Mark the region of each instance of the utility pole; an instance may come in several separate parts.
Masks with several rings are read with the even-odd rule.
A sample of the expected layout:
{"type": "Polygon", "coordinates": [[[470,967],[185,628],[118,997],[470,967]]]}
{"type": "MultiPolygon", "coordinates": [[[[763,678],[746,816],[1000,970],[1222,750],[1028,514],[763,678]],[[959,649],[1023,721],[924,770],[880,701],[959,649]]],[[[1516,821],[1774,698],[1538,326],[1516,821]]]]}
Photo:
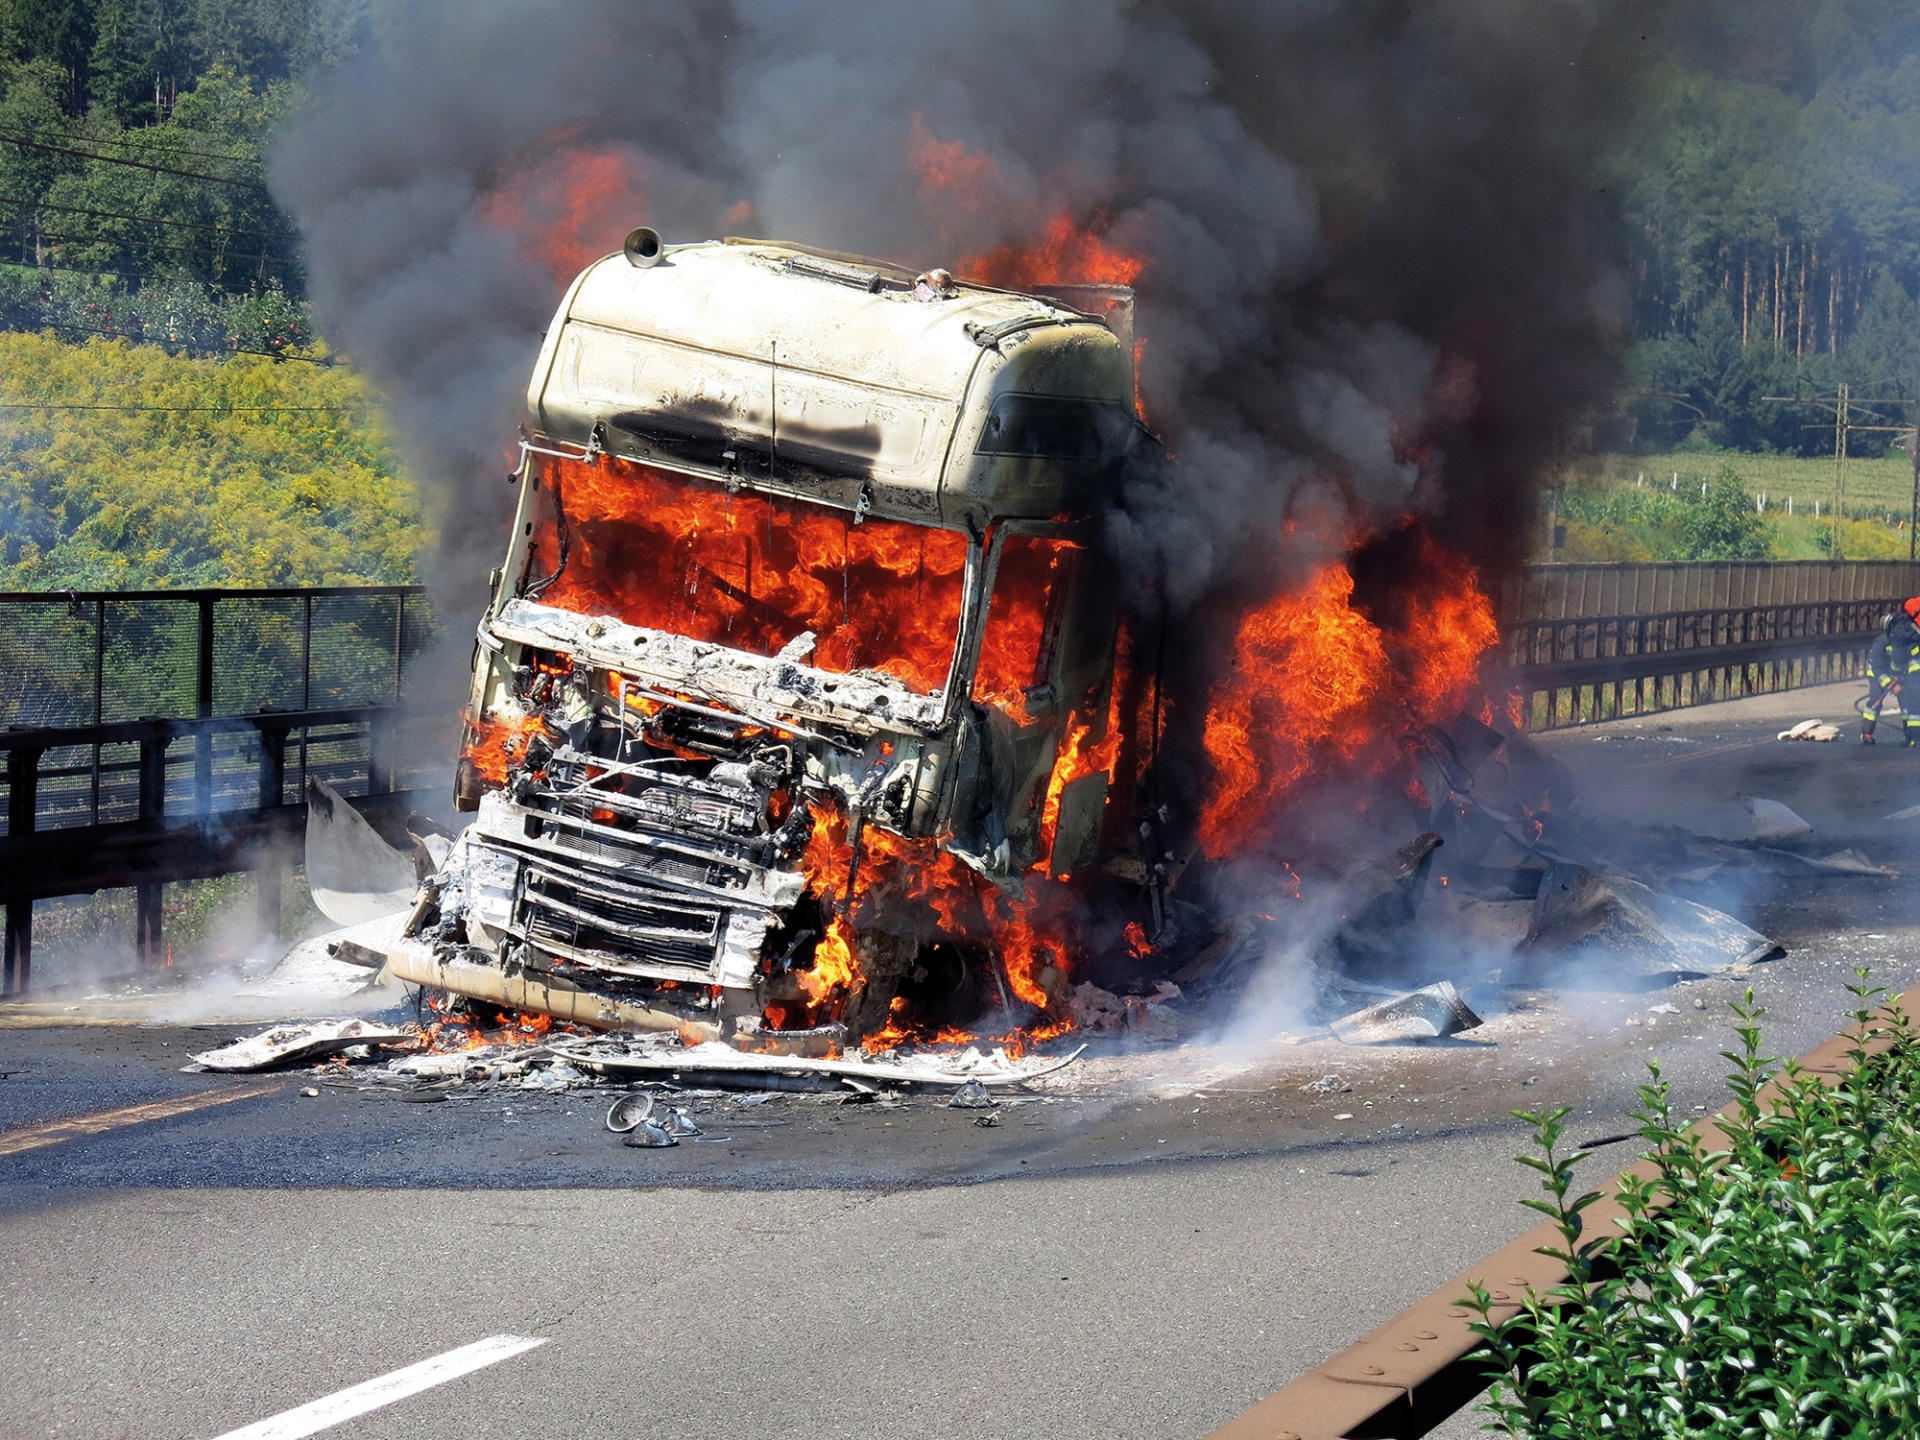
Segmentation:
{"type": "MultiPolygon", "coordinates": [[[[1887,432],[1910,435],[1916,433],[1914,425],[1854,424],[1850,418],[1854,407],[1893,405],[1920,407],[1920,400],[1913,397],[1876,398],[1864,400],[1852,397],[1847,382],[1840,382],[1832,400],[1795,396],[1763,396],[1763,402],[1831,407],[1834,414],[1835,493],[1832,522],[1831,559],[1841,559],[1840,524],[1844,491],[1844,468],[1849,437],[1856,432],[1887,432]]],[[[1916,558],[1915,526],[1920,523],[1920,453],[1916,453],[1916,442],[1909,439],[1909,453],[1914,456],[1914,483],[1909,526],[1910,559],[1916,558]]],[[[1824,421],[1805,428],[1827,428],[1824,421]]],[[[1883,418],[1868,411],[1869,418],[1883,418]]],[[[1920,421],[1920,409],[1915,416],[1920,421]]]]}
{"type": "Polygon", "coordinates": [[[1915,401],[1914,417],[1915,424],[1907,438],[1907,447],[1913,470],[1913,481],[1909,523],[1909,563],[1920,557],[1916,550],[1916,538],[1920,533],[1920,401],[1915,401]]]}
{"type": "Polygon", "coordinates": [[[1849,385],[1844,380],[1837,386],[1835,437],[1835,493],[1833,535],[1831,558],[1837,561],[1841,559],[1840,521],[1842,516],[1843,483],[1849,415],[1849,385]]]}

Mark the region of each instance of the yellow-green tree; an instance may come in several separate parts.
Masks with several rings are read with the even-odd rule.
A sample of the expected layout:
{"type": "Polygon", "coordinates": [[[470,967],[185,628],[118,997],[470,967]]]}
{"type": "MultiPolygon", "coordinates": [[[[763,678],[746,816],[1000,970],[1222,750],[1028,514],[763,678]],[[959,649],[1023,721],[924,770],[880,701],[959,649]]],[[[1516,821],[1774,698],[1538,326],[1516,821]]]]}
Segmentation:
{"type": "Polygon", "coordinates": [[[150,345],[98,340],[76,347],[44,334],[0,334],[0,589],[314,585],[411,582],[427,539],[416,494],[400,474],[370,392],[347,368],[239,355],[223,360],[182,358],[150,345]]]}

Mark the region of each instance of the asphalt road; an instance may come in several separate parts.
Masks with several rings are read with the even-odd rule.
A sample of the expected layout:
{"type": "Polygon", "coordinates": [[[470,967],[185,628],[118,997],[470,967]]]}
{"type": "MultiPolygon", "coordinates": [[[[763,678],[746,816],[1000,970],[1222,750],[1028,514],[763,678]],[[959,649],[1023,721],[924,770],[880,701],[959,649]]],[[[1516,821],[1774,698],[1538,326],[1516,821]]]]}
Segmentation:
{"type": "MultiPolygon", "coordinates": [[[[1920,912],[1910,881],[1800,880],[1745,897],[1742,916],[1788,942],[1788,959],[1650,996],[1517,997],[1485,1027],[1491,1042],[1360,1051],[1321,1042],[1226,1051],[1197,1045],[1091,1058],[1046,1094],[1003,1107],[991,1129],[933,1099],[849,1106],[830,1096],[687,1096],[707,1142],[664,1151],[628,1150],[599,1127],[605,1096],[489,1090],[435,1104],[404,1104],[291,1076],[268,1082],[179,1072],[186,1053],[228,1037],[232,1027],[0,1028],[0,1227],[9,1256],[0,1304],[0,1436],[213,1437],[495,1335],[546,1342],[323,1432],[340,1436],[1198,1436],[1530,1225],[1515,1106],[1574,1105],[1577,1139],[1619,1134],[1650,1056],[1660,1056],[1683,1112],[1718,1102],[1726,1002],[1751,984],[1768,1010],[1769,1049],[1797,1054],[1838,1028],[1856,963],[1896,989],[1920,979],[1920,912]],[[132,1106],[225,1102],[4,1151],[50,1124],[132,1106]],[[1299,1086],[1331,1072],[1350,1088],[1315,1095],[1299,1086]]],[[[1842,846],[1912,870],[1920,859],[1912,824],[1882,818],[1920,800],[1920,752],[1774,743],[1783,716],[1843,715],[1851,687],[1546,738],[1582,776],[1592,809],[1735,833],[1749,793],[1783,800],[1842,846]]],[[[1630,1160],[1632,1145],[1607,1145],[1589,1166],[1599,1176],[1630,1160]]],[[[1440,1433],[1466,1437],[1479,1422],[1461,1415],[1440,1433]]]]}

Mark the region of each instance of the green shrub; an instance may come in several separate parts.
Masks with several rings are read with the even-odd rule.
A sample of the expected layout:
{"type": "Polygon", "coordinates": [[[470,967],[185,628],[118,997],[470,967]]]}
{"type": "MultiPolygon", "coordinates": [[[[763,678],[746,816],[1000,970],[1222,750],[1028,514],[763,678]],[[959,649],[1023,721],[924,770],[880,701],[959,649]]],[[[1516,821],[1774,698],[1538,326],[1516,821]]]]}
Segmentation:
{"type": "Polygon", "coordinates": [[[1852,1440],[1920,1434],[1920,1145],[1915,1105],[1920,1096],[1920,1046],[1906,1016],[1880,1002],[1861,971],[1848,1066],[1832,1087],[1788,1064],[1777,1102],[1764,1114],[1756,1098],[1774,1063],[1760,1055],[1759,1008],[1737,1005],[1739,1048],[1728,1052],[1734,1111],[1716,1122],[1726,1146],[1709,1152],[1675,1119],[1656,1063],[1636,1117],[1658,1174],[1622,1182],[1622,1235],[1586,1236],[1582,1217],[1599,1192],[1573,1195],[1572,1170],[1587,1152],[1560,1153],[1566,1111],[1517,1113],[1534,1127],[1539,1154],[1519,1158],[1541,1175],[1546,1199],[1523,1201],[1555,1222],[1562,1242],[1543,1251],[1567,1264],[1570,1280],[1541,1296],[1529,1291],[1518,1315],[1503,1327],[1491,1321],[1489,1292],[1476,1284],[1472,1301],[1491,1382],[1488,1431],[1540,1440],[1586,1440],[1590,1437],[1819,1437],[1852,1440]]]}

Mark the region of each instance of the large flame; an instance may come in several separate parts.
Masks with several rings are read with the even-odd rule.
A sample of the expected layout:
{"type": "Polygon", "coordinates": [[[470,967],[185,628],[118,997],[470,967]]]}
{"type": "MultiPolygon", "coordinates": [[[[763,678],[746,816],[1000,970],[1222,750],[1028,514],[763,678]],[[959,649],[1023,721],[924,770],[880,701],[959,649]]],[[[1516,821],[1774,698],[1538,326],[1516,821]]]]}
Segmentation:
{"type": "MultiPolygon", "coordinates": [[[[881,669],[924,695],[946,687],[958,636],[968,542],[963,532],[838,512],[821,506],[686,479],[637,463],[605,458],[597,462],[550,460],[541,479],[553,499],[544,506],[533,537],[532,572],[559,572],[540,593],[545,602],[768,656],[807,632],[816,638],[805,663],[835,672],[881,669]],[[562,512],[566,523],[566,564],[560,564],[562,512]]],[[[1068,541],[1010,539],[996,584],[973,691],[974,697],[1024,715],[1025,692],[1034,682],[1050,589],[1065,556],[1075,548],[1068,541]]]]}
{"type": "MultiPolygon", "coordinates": [[[[1132,284],[1145,268],[1145,260],[1109,239],[1109,217],[1103,211],[1077,217],[1066,205],[1054,205],[1033,214],[1032,238],[1024,243],[1005,243],[957,259],[952,267],[959,276],[993,286],[1018,290],[1058,284],[1132,284]]],[[[941,141],[929,131],[921,114],[912,117],[907,156],[918,181],[921,201],[936,217],[960,216],[1003,223],[1008,215],[1022,211],[992,156],[969,148],[963,141],[941,141]]]]}
{"type": "Polygon", "coordinates": [[[1046,221],[1038,240],[1028,245],[1005,244],[956,261],[956,274],[1005,289],[1025,290],[1059,283],[1132,285],[1145,267],[1145,258],[1127,252],[1107,239],[1108,216],[1097,213],[1080,224],[1065,209],[1054,212],[1046,221]]]}
{"type": "Polygon", "coordinates": [[[547,269],[560,289],[584,268],[617,247],[617,239],[646,218],[646,161],[638,151],[626,146],[590,148],[570,147],[543,150],[534,162],[504,178],[482,201],[482,214],[489,223],[512,236],[520,252],[547,269]]]}
{"type": "Polygon", "coordinates": [[[764,655],[773,655],[806,631],[816,636],[806,663],[833,671],[880,668],[923,694],[945,687],[959,625],[968,539],[959,532],[870,518],[856,525],[851,514],[749,492],[729,494],[724,488],[623,461],[550,461],[542,480],[567,517],[567,558],[562,567],[555,508],[548,504],[535,531],[535,570],[559,568],[542,601],[764,655]]]}
{"type": "Polygon", "coordinates": [[[1352,757],[1365,741],[1369,706],[1388,665],[1379,631],[1350,605],[1354,581],[1343,566],[1329,563],[1315,572],[1301,589],[1278,595],[1242,618],[1225,678],[1210,707],[1205,726],[1206,745],[1215,773],[1213,791],[1200,817],[1200,842],[1209,858],[1224,858],[1270,838],[1280,801],[1322,755],[1352,757]]]}
{"type": "Polygon", "coordinates": [[[1231,657],[1209,703],[1204,732],[1214,778],[1198,824],[1201,849],[1214,860],[1247,853],[1272,838],[1290,794],[1311,771],[1365,759],[1376,772],[1395,762],[1400,752],[1391,742],[1414,720],[1433,724],[1455,713],[1478,685],[1479,661],[1498,638],[1493,613],[1471,564],[1423,540],[1420,557],[1421,580],[1404,626],[1384,632],[1353,604],[1354,580],[1345,566],[1332,561],[1314,571],[1303,586],[1280,593],[1241,618],[1231,657]]]}

